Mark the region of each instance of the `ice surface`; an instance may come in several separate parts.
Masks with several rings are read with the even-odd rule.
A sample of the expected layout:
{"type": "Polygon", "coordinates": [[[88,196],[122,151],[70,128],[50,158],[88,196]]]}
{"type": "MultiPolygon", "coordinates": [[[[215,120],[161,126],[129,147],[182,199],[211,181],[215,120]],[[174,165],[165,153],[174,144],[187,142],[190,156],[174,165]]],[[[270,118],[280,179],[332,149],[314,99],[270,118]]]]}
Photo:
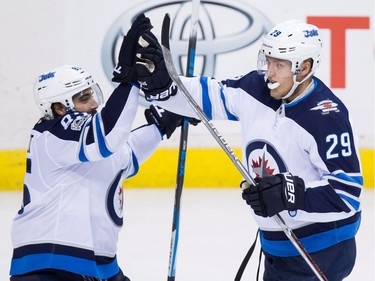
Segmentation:
{"type": "MultiPolygon", "coordinates": [[[[176,269],[176,281],[226,281],[233,280],[243,259],[254,239],[257,227],[250,213],[249,208],[241,198],[240,190],[235,188],[217,189],[188,188],[183,190],[181,207],[180,230],[176,269]]],[[[167,280],[174,198],[174,188],[169,189],[125,189],[124,197],[124,226],[120,234],[118,256],[119,263],[125,273],[134,281],[140,280],[147,281],[167,280]]],[[[345,281],[368,281],[375,280],[374,269],[374,189],[365,189],[363,196],[363,218],[361,227],[357,236],[358,252],[356,265],[351,275],[345,281]]],[[[12,252],[9,232],[12,220],[20,205],[22,192],[0,192],[0,280],[8,280],[9,264],[12,252]]],[[[259,248],[259,244],[243,275],[242,280],[255,280],[259,248]]]]}

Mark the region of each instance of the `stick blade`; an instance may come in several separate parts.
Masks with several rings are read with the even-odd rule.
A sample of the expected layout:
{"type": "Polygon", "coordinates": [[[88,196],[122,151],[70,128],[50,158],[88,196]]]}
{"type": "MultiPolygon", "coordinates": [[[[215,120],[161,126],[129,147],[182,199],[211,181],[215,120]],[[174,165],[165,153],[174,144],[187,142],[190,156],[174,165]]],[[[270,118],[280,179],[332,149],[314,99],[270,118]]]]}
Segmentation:
{"type": "Polygon", "coordinates": [[[169,51],[170,49],[169,41],[170,29],[170,17],[169,13],[166,13],[163,20],[161,34],[161,41],[162,45],[166,47],[169,51]]]}

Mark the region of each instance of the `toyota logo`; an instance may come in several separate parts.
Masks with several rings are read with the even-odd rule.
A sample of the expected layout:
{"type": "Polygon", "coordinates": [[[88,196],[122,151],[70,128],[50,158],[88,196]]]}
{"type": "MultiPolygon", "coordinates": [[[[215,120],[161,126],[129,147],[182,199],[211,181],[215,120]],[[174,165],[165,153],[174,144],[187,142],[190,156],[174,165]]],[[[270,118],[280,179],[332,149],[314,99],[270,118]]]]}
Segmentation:
{"type": "MultiPolygon", "coordinates": [[[[272,23],[267,17],[257,10],[246,3],[240,1],[220,0],[214,1],[201,1],[199,16],[195,69],[195,75],[215,76],[219,55],[238,51],[256,42],[259,38],[273,27],[272,23]],[[235,24],[228,24],[226,23],[235,20],[235,24]]],[[[146,1],[128,9],[116,19],[107,32],[104,39],[102,49],[102,62],[104,70],[110,82],[111,81],[113,69],[117,61],[117,58],[123,37],[131,26],[131,24],[139,14],[144,13],[150,18],[153,25],[153,33],[160,39],[161,24],[166,13],[171,15],[170,43],[173,60],[179,73],[185,73],[188,41],[190,31],[191,1],[165,1],[155,0],[153,1],[146,1]]]]}

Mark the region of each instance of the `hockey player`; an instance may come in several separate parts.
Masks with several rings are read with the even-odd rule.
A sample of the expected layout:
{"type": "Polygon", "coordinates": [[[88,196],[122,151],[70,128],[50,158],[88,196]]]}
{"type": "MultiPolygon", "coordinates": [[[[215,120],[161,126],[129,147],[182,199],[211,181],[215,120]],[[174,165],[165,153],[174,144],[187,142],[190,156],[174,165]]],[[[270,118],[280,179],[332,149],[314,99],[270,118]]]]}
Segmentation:
{"type": "Polygon", "coordinates": [[[136,49],[139,36],[152,27],[148,19],[142,15],[133,23],[132,27],[124,38],[113,80],[120,83],[101,110],[96,110],[103,102],[103,95],[97,83],[84,69],[76,66],[62,66],[40,75],[36,81],[34,91],[36,103],[43,116],[32,130],[27,156],[27,165],[24,183],[23,204],[14,219],[11,233],[14,250],[10,271],[11,281],[75,281],[92,280],[129,281],[118,265],[116,257],[118,234],[123,224],[122,210],[123,206],[123,197],[122,180],[136,175],[140,165],[153,153],[163,136],[169,137],[181,122],[182,117],[155,106],[146,109],[145,114],[149,123],[131,132],[132,124],[138,107],[139,87],[131,70],[134,66],[134,56],[127,56],[136,49]]]}
{"type": "MultiPolygon", "coordinates": [[[[241,196],[251,207],[260,229],[260,239],[265,258],[264,280],[319,280],[272,217],[278,213],[293,231],[329,280],[342,280],[350,274],[355,263],[356,253],[355,237],[361,221],[361,207],[360,198],[363,182],[358,151],[357,139],[354,133],[348,110],[339,98],[320,80],[314,74],[321,61],[322,44],[318,28],[300,21],[292,20],[277,25],[263,37],[258,57],[258,69],[236,78],[219,81],[211,77],[180,78],[209,119],[222,119],[241,122],[242,159],[250,174],[256,179],[257,186],[250,186],[246,181],[241,184],[244,190],[241,196]]],[[[147,98],[163,100],[163,107],[174,112],[197,118],[196,114],[186,101],[182,93],[176,90],[171,80],[160,89],[144,88],[147,98]]],[[[146,34],[143,38],[151,45],[140,50],[138,56],[146,62],[153,61],[157,68],[152,72],[141,64],[136,67],[141,86],[151,84],[153,75],[168,75],[160,58],[161,54],[160,47],[153,37],[146,34]]]]}

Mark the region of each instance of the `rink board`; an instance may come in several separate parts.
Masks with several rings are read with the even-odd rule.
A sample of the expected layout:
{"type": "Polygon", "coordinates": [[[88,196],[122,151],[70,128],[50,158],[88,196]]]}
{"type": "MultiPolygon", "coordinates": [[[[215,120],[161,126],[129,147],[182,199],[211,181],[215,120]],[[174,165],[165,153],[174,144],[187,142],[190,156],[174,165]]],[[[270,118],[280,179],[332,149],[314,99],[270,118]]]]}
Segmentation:
{"type": "MultiPolygon", "coordinates": [[[[241,181],[242,177],[224,151],[218,148],[209,148],[205,149],[195,148],[188,148],[185,172],[184,187],[237,187],[241,181]]],[[[140,168],[138,174],[134,177],[126,180],[124,183],[125,188],[133,187],[137,188],[162,187],[175,187],[178,157],[178,150],[174,148],[159,148],[140,168]]],[[[0,190],[20,190],[23,186],[23,179],[25,168],[25,162],[26,150],[7,150],[5,151],[0,151],[0,190]]],[[[374,187],[374,149],[360,149],[361,160],[364,178],[364,186],[370,188],[374,187]]],[[[241,155],[240,149],[233,149],[237,156],[241,155]]]]}

